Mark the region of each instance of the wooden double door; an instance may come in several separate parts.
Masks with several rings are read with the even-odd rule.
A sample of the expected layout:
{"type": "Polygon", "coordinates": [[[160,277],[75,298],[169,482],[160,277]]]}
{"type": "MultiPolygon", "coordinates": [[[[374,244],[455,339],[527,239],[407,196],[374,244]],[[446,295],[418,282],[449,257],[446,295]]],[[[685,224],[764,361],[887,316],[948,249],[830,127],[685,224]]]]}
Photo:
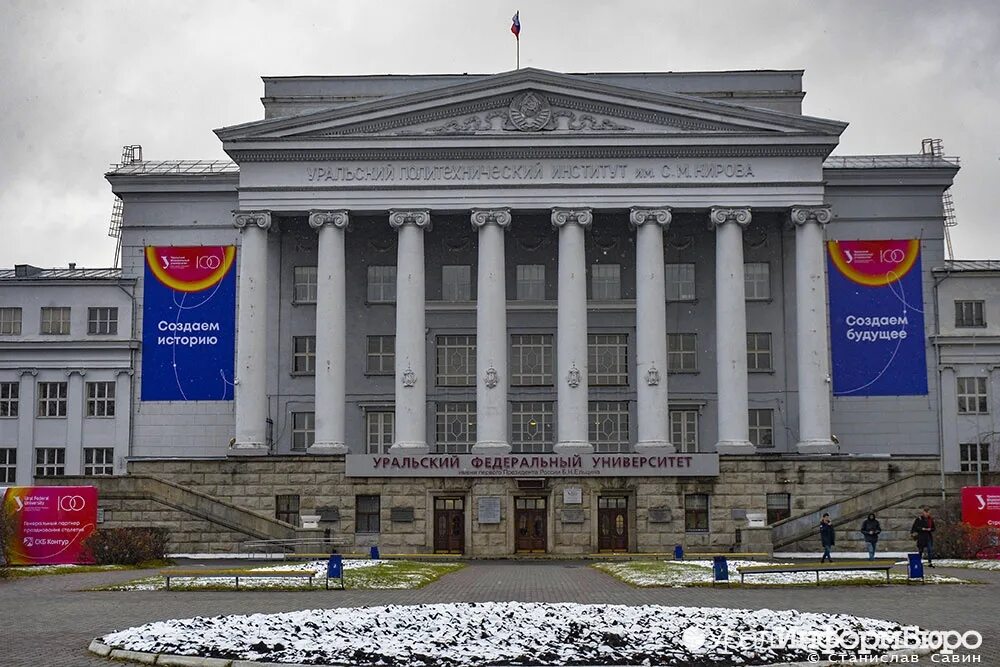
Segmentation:
{"type": "Polygon", "coordinates": [[[598,551],[629,551],[629,545],[628,498],[621,496],[599,496],[598,501],[598,551]]]}
{"type": "Polygon", "coordinates": [[[464,554],[465,521],[464,498],[460,497],[440,497],[434,499],[434,553],[464,554]]]}
{"type": "Polygon", "coordinates": [[[517,552],[545,552],[547,548],[547,499],[543,497],[517,497],[515,501],[515,547],[517,552]]]}

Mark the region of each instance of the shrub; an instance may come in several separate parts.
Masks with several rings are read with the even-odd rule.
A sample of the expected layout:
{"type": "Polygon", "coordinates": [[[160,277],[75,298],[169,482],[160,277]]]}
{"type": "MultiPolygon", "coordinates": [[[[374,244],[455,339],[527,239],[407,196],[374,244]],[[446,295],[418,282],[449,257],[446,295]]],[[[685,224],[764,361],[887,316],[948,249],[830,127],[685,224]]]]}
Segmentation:
{"type": "Polygon", "coordinates": [[[128,527],[120,528],[97,529],[85,540],[84,545],[93,557],[95,564],[102,565],[133,565],[148,561],[164,559],[167,546],[168,532],[165,528],[149,527],[128,527]]]}
{"type": "Polygon", "coordinates": [[[936,528],[933,539],[933,548],[935,557],[944,558],[972,559],[976,557],[977,553],[990,547],[995,547],[1000,541],[1000,529],[993,527],[975,527],[963,522],[940,523],[936,528]]]}
{"type": "MultiPolygon", "coordinates": [[[[9,540],[12,539],[14,531],[14,522],[12,518],[4,509],[2,503],[0,503],[0,579],[6,578],[9,574],[6,558],[6,551],[9,540]]],[[[0,493],[0,501],[2,501],[2,493],[0,493]]]]}

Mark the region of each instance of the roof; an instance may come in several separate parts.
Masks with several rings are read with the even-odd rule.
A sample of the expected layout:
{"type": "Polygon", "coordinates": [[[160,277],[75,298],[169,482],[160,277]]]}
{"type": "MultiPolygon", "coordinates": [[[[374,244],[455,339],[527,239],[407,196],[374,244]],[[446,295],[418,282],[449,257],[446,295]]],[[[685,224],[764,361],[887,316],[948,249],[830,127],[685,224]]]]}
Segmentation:
{"type": "Polygon", "coordinates": [[[112,165],[106,175],[152,175],[175,174],[184,175],[230,173],[239,173],[239,168],[237,164],[229,160],[166,160],[162,161],[146,161],[112,165]]]}
{"type": "Polygon", "coordinates": [[[933,272],[1000,272],[1000,260],[946,260],[942,266],[933,267],[933,272]]]}
{"type": "Polygon", "coordinates": [[[958,168],[960,161],[959,157],[941,157],[924,154],[902,154],[898,155],[859,155],[829,156],[824,162],[824,168],[831,169],[910,168],[958,168]]]}
{"type": "Polygon", "coordinates": [[[98,280],[121,279],[123,270],[116,268],[57,268],[45,269],[28,265],[18,265],[13,269],[0,269],[0,280],[98,280]]]}

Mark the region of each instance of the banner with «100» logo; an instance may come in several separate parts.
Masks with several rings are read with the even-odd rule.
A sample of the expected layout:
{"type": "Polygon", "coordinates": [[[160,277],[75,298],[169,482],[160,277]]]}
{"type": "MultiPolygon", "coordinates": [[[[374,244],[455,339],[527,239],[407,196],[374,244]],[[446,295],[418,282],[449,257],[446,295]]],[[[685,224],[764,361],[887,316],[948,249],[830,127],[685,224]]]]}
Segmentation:
{"type": "Polygon", "coordinates": [[[216,401],[233,399],[235,340],[236,274],[235,266],[236,246],[147,246],[145,251],[141,401],[216,401]]]}
{"type": "Polygon", "coordinates": [[[83,544],[96,527],[98,503],[97,488],[92,486],[76,487],[0,487],[0,509],[11,531],[6,542],[5,558],[8,564],[17,565],[92,563],[92,556],[83,544]]]}

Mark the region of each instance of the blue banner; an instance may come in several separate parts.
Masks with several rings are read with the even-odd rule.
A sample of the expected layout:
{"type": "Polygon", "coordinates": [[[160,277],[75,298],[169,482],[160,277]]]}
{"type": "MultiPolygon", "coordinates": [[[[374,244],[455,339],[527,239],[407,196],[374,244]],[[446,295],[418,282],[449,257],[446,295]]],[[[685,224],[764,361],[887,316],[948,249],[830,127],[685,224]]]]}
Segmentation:
{"type": "Polygon", "coordinates": [[[141,401],[205,401],[232,400],[234,374],[236,279],[235,246],[189,246],[177,247],[151,246],[146,248],[143,313],[141,401]]]}

